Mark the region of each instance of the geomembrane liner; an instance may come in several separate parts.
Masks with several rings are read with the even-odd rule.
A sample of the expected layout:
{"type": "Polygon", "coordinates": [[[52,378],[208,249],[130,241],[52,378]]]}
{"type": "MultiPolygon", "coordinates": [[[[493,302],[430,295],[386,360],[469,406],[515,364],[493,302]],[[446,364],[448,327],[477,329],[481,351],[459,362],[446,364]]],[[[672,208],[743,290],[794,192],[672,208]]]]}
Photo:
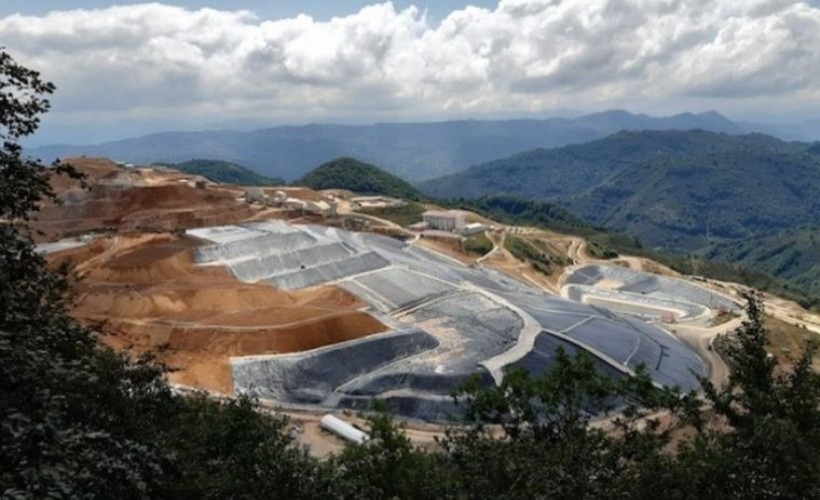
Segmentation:
{"type": "MultiPolygon", "coordinates": [[[[341,408],[369,409],[372,397],[384,399],[398,415],[429,420],[442,420],[458,411],[448,394],[470,377],[477,377],[482,385],[494,384],[514,365],[538,374],[551,368],[559,346],[571,353],[583,350],[591,354],[598,370],[618,378],[644,364],[656,382],[691,389],[698,386],[697,376],[708,376],[708,367],[695,352],[660,327],[597,307],[548,295],[495,270],[467,266],[423,248],[388,237],[319,226],[294,226],[278,221],[274,224],[252,223],[243,226],[197,229],[195,236],[211,243],[195,255],[202,265],[222,263],[241,281],[266,283],[289,291],[331,283],[342,287],[370,305],[370,313],[395,330],[293,354],[231,358],[234,389],[287,404],[341,408]]],[[[641,295],[651,313],[653,306],[676,307],[691,315],[701,306],[685,299],[683,306],[663,293],[678,291],[677,283],[616,271],[616,278],[598,266],[586,266],[569,278],[577,285],[590,285],[607,278],[627,285],[640,283],[648,295],[641,295]]],[[[685,289],[687,298],[718,300],[705,291],[685,289]]]]}

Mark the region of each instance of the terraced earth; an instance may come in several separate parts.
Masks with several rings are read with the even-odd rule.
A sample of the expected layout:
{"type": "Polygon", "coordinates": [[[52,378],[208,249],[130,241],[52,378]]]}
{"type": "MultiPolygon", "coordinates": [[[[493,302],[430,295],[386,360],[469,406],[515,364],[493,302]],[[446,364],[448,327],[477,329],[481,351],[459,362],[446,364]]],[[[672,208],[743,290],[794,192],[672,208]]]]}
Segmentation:
{"type": "Polygon", "coordinates": [[[545,294],[491,269],[469,267],[434,252],[388,237],[319,226],[298,226],[279,221],[262,222],[188,230],[187,235],[203,242],[195,251],[196,262],[204,268],[225,266],[239,281],[261,283],[292,292],[330,285],[340,287],[367,304],[365,310],[386,326],[387,331],[300,352],[230,357],[233,389],[291,406],[368,409],[373,396],[383,399],[400,415],[426,420],[443,420],[458,412],[450,396],[451,390],[470,377],[477,377],[483,385],[497,383],[511,366],[520,366],[538,373],[550,368],[558,346],[572,353],[581,350],[591,353],[599,369],[617,377],[626,375],[644,363],[657,383],[691,389],[697,386],[697,375],[708,375],[708,366],[698,355],[665,330],[630,316],[545,294]]]}

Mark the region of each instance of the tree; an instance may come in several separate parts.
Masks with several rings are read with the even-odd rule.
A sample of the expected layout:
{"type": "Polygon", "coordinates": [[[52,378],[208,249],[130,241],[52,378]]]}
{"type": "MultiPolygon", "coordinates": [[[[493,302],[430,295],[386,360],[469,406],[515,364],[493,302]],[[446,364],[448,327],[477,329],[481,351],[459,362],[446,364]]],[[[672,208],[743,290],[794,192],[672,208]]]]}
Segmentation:
{"type": "Polygon", "coordinates": [[[448,460],[456,470],[461,486],[471,497],[516,498],[602,498],[627,497],[634,491],[640,467],[654,459],[668,440],[668,434],[650,416],[651,411],[675,405],[680,396],[674,391],[656,389],[647,374],[640,369],[636,376],[616,380],[598,371],[589,355],[582,353],[572,358],[559,348],[553,369],[534,379],[522,370],[514,370],[506,374],[500,386],[482,390],[467,386],[460,395],[468,405],[467,418],[473,424],[465,430],[453,430],[443,442],[448,460]],[[591,426],[591,420],[616,411],[620,414],[598,427],[591,426]]]}
{"type": "Polygon", "coordinates": [[[334,495],[343,498],[378,499],[402,498],[407,499],[420,499],[443,498],[455,496],[455,484],[440,454],[423,450],[413,445],[402,427],[396,424],[383,406],[377,403],[378,412],[368,418],[370,439],[364,444],[348,445],[340,455],[330,461],[329,465],[334,475],[334,495]]]}
{"type": "Polygon", "coordinates": [[[150,494],[158,471],[164,470],[171,458],[159,447],[147,445],[139,433],[162,417],[162,405],[171,395],[161,378],[162,369],[144,360],[132,364],[111,352],[98,349],[93,333],[69,317],[69,298],[72,276],[66,267],[50,271],[43,257],[36,253],[27,223],[44,200],[57,201],[49,181],[51,175],[81,176],[68,166],[58,164],[48,168],[23,157],[19,140],[37,130],[39,115],[50,109],[46,96],[54,90],[53,84],[41,80],[39,74],[16,63],[6,51],[0,51],[0,135],[4,143],[0,156],[0,371],[0,421],[0,476],[5,495],[60,496],[150,494]]]}
{"type": "Polygon", "coordinates": [[[93,332],[70,317],[72,274],[66,266],[53,271],[35,250],[28,222],[44,201],[58,202],[49,180],[52,175],[82,176],[68,166],[58,164],[47,167],[24,157],[18,140],[36,131],[40,115],[50,109],[46,97],[55,87],[40,79],[39,74],[16,63],[7,52],[0,50],[0,134],[3,144],[0,154],[0,492],[5,497],[105,498],[316,497],[324,486],[315,463],[284,434],[285,421],[261,413],[245,398],[223,404],[204,398],[175,397],[164,379],[164,367],[145,357],[133,361],[100,345],[93,332]]]}
{"type": "Polygon", "coordinates": [[[759,297],[753,294],[747,296],[746,319],[736,332],[735,342],[729,344],[724,355],[732,370],[727,386],[718,388],[704,379],[703,384],[706,405],[691,412],[688,416],[699,432],[691,441],[684,442],[678,455],[676,476],[687,479],[676,486],[681,492],[725,498],[820,498],[820,375],[811,367],[816,348],[812,342],[807,345],[797,363],[790,369],[777,366],[776,361],[767,351],[769,333],[763,325],[763,307],[759,297]]]}

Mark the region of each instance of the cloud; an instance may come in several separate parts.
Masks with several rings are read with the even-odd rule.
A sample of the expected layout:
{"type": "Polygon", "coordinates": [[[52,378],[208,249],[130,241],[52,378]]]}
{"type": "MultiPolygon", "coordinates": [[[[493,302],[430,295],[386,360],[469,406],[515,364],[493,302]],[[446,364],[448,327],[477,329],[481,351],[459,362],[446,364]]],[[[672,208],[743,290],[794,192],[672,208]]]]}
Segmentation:
{"type": "Polygon", "coordinates": [[[280,20],[264,20],[247,11],[192,10],[156,3],[112,7],[107,9],[58,11],[40,17],[13,15],[0,20],[0,38],[17,59],[38,69],[58,85],[54,113],[69,121],[131,119],[207,121],[254,117],[276,121],[332,120],[351,116],[378,119],[402,119],[543,112],[556,108],[597,109],[624,106],[639,110],[675,110],[692,105],[736,109],[752,106],[777,109],[820,102],[820,87],[813,78],[820,63],[820,9],[808,3],[782,0],[502,0],[495,10],[469,7],[453,12],[435,26],[415,7],[397,11],[390,3],[374,4],[350,15],[320,22],[306,15],[280,20]]]}

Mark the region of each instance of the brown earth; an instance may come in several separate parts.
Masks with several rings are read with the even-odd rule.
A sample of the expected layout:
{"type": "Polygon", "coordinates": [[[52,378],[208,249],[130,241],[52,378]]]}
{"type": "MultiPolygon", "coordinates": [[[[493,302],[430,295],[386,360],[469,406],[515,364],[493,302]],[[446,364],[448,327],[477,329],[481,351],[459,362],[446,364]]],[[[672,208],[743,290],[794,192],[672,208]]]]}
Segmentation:
{"type": "Polygon", "coordinates": [[[414,244],[431,249],[440,253],[442,253],[467,265],[471,265],[475,263],[478,257],[472,254],[468,254],[463,250],[463,246],[460,240],[449,240],[430,238],[419,238],[414,244]]]}
{"type": "Polygon", "coordinates": [[[366,305],[344,290],[334,287],[326,287],[291,293],[275,289],[267,285],[240,283],[222,267],[200,267],[194,265],[192,249],[196,244],[192,239],[166,234],[123,235],[99,239],[87,247],[63,251],[51,256],[52,262],[71,261],[83,279],[78,286],[75,316],[83,322],[99,325],[103,340],[112,347],[136,353],[156,350],[159,360],[178,370],[169,374],[171,382],[227,394],[232,393],[229,357],[295,352],[366,336],[387,329],[377,320],[360,309],[366,305]]]}
{"type": "MultiPolygon", "coordinates": [[[[114,162],[106,158],[66,158],[61,163],[70,165],[82,173],[86,175],[85,181],[90,184],[96,183],[108,179],[112,179],[116,177],[118,173],[125,171],[114,162]]],[[[81,188],[80,182],[65,175],[52,175],[50,181],[52,186],[58,194],[68,190],[81,188]]]]}
{"type": "MultiPolygon", "coordinates": [[[[763,318],[763,323],[769,333],[767,350],[778,360],[778,372],[787,371],[793,368],[803,354],[809,341],[816,341],[817,335],[813,332],[786,322],[772,316],[766,315],[763,318]]],[[[812,365],[815,370],[820,370],[820,353],[815,353],[812,359],[812,365]]]]}
{"type": "Polygon", "coordinates": [[[276,187],[264,188],[265,195],[272,196],[277,191],[283,191],[287,196],[310,201],[328,201],[329,197],[310,188],[298,186],[278,186],[276,187]]]}
{"type": "Polygon", "coordinates": [[[65,178],[53,179],[53,183],[63,188],[56,188],[63,205],[50,204],[43,207],[34,226],[45,234],[44,239],[48,240],[100,230],[137,231],[170,231],[180,229],[234,223],[247,219],[252,215],[252,209],[242,202],[237,202],[235,193],[217,188],[197,189],[181,182],[158,184],[142,184],[131,180],[113,183],[103,183],[105,178],[131,175],[126,171],[114,171],[107,174],[101,174],[103,167],[96,173],[104,176],[103,180],[98,179],[87,189],[67,187],[65,178]]]}

